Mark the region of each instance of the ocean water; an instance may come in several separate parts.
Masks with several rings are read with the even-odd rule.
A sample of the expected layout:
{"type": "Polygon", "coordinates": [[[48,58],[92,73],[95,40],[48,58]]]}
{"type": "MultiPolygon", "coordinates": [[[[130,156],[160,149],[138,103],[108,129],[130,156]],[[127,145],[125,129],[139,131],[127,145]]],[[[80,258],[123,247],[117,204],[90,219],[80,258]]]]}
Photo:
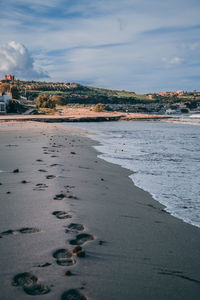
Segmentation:
{"type": "Polygon", "coordinates": [[[132,171],[133,173],[130,177],[137,186],[149,192],[158,201],[166,206],[166,210],[174,216],[196,226],[200,227],[200,125],[200,119],[195,121],[191,126],[193,118],[188,117],[183,120],[182,119],[169,122],[149,121],[131,121],[69,124],[72,126],[88,130],[91,138],[100,142],[100,145],[94,147],[101,153],[99,157],[105,160],[119,165],[132,171]]]}

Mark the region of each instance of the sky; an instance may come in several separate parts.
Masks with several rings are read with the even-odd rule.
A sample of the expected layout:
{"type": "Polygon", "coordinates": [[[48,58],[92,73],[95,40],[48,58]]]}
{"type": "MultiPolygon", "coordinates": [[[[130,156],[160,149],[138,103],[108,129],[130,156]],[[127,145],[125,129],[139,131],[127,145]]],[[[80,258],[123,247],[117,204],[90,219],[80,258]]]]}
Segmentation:
{"type": "Polygon", "coordinates": [[[137,93],[148,93],[162,91],[184,90],[190,91],[195,89],[200,91],[200,0],[169,0],[165,1],[157,0],[81,0],[0,0],[0,79],[6,74],[15,74],[17,79],[62,82],[76,82],[92,86],[114,89],[133,91],[137,93]]]}

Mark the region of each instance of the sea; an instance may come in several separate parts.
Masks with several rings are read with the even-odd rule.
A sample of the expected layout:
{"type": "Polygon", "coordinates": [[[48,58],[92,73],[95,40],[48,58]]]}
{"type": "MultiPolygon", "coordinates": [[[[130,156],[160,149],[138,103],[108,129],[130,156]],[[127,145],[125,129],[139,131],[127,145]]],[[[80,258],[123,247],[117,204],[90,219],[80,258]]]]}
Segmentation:
{"type": "Polygon", "coordinates": [[[195,226],[200,227],[200,114],[176,116],[167,121],[130,121],[108,122],[71,123],[66,125],[87,130],[88,136],[99,143],[95,148],[100,153],[98,156],[106,161],[119,165],[132,171],[130,177],[135,185],[150,193],[154,199],[166,206],[165,210],[174,216],[186,222],[195,226]]]}

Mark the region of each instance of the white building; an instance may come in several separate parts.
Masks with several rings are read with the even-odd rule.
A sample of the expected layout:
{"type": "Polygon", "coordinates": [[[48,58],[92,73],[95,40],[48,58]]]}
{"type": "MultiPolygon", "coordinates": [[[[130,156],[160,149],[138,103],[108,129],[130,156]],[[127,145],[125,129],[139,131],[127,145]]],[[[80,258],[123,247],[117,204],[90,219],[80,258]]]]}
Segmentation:
{"type": "Polygon", "coordinates": [[[4,92],[1,94],[0,95],[0,114],[5,114],[6,112],[6,108],[9,101],[12,100],[12,95],[10,94],[8,94],[4,92]]]}

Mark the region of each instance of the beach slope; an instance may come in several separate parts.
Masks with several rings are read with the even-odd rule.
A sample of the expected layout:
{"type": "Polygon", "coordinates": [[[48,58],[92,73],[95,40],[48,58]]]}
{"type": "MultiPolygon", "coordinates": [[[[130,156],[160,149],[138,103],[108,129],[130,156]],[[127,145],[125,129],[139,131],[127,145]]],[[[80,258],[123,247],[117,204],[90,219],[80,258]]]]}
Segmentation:
{"type": "Polygon", "coordinates": [[[4,300],[19,299],[30,299],[32,294],[38,299],[70,299],[74,297],[81,299],[113,300],[128,299],[152,300],[159,299],[181,300],[198,299],[200,295],[200,266],[199,262],[200,236],[199,228],[187,224],[171,216],[164,211],[164,207],[157,202],[146,192],[134,186],[129,176],[130,172],[116,165],[108,163],[97,158],[97,152],[91,147],[95,142],[85,137],[81,131],[58,124],[52,124],[32,122],[13,122],[0,124],[1,141],[0,146],[0,281],[0,298],[4,300]]]}

